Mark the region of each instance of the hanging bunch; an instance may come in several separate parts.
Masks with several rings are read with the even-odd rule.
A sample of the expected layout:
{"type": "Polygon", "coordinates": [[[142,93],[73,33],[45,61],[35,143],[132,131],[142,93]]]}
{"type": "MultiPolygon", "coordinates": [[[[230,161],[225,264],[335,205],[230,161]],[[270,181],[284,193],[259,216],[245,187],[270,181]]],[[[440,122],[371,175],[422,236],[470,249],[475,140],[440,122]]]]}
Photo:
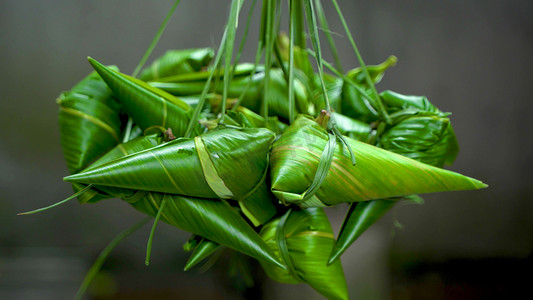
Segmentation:
{"type": "MultiPolygon", "coordinates": [[[[254,63],[240,63],[240,59],[256,3],[252,2],[240,47],[235,51],[238,22],[244,0],[233,0],[219,50],[207,48],[170,50],[147,67],[142,68],[179,1],[173,6],[150,47],[132,77],[89,57],[89,62],[95,71],[58,99],[62,148],[70,173],[64,180],[73,184],[75,194],[61,202],[26,214],[40,211],[77,197],[81,203],[92,203],[111,198],[120,198],[142,213],[155,218],[147,247],[147,265],[156,225],[159,220],[194,234],[183,248],[193,254],[184,269],[189,269],[223,247],[258,260],[268,276],[282,283],[306,283],[329,299],[348,299],[347,288],[339,257],[363,232],[399,201],[421,201],[417,194],[486,188],[482,182],[442,168],[444,164],[452,164],[458,152],[458,143],[447,113],[442,112],[422,96],[409,96],[390,91],[377,92],[376,85],[397,60],[393,55],[380,65],[365,66],[336,0],[332,0],[360,66],[344,72],[319,0],[288,0],[289,18],[288,36],[280,32],[281,1],[263,1],[261,9],[261,31],[254,63]],[[339,235],[335,237],[324,209],[342,203],[350,204],[339,235]],[[335,66],[323,60],[318,26],[324,28],[335,66]],[[312,47],[306,46],[308,36],[312,47]]],[[[144,224],[146,219],[122,234],[106,248],[89,273],[77,296],[81,296],[111,250],[119,241],[144,224]]]]}

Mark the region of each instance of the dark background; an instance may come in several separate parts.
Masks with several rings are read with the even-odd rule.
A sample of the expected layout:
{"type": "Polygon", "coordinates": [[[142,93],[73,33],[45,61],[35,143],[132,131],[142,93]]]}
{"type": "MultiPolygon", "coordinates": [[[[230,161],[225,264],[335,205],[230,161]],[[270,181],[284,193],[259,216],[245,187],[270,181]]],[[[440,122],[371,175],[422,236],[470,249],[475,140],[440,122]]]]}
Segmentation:
{"type": "MultiPolygon", "coordinates": [[[[339,1],[366,62],[374,65],[394,53],[399,59],[397,66],[388,71],[378,90],[390,89],[405,94],[425,95],[443,111],[453,112],[452,121],[462,150],[451,169],[482,180],[490,185],[489,189],[469,192],[452,192],[425,196],[425,205],[397,206],[358,240],[342,257],[351,299],[466,299],[509,298],[524,290],[531,280],[533,237],[533,209],[531,121],[532,102],[533,5],[531,1],[477,0],[430,1],[424,0],[382,1],[339,1]]],[[[116,234],[143,217],[120,200],[109,200],[93,205],[80,205],[74,201],[44,213],[21,217],[15,213],[41,207],[67,197],[71,192],[70,186],[61,180],[67,173],[60,146],[55,99],[61,91],[69,89],[92,70],[85,59],[89,55],[107,64],[117,64],[124,73],[131,73],[145,51],[173,1],[56,1],[2,0],[0,7],[0,299],[71,299],[85,274],[97,255],[116,234]]],[[[241,299],[240,284],[227,280],[224,262],[204,274],[195,269],[186,273],[182,269],[187,258],[181,247],[189,235],[162,223],[157,228],[150,267],[144,267],[144,254],[150,226],[146,226],[116,248],[89,294],[98,298],[143,299],[241,299]]],[[[158,56],[168,49],[217,46],[227,17],[230,1],[197,1],[183,0],[151,58],[158,56]]],[[[247,295],[262,293],[264,299],[322,299],[318,294],[305,285],[282,285],[266,279],[247,295]]],[[[335,33],[345,69],[357,67],[356,59],[330,4],[325,4],[331,28],[335,33]]],[[[255,50],[259,16],[257,12],[247,53],[243,59],[251,61],[255,50]]],[[[346,208],[342,206],[327,210],[337,231],[346,208]]],[[[245,6],[241,23],[243,27],[249,4],[245,6]]]]}

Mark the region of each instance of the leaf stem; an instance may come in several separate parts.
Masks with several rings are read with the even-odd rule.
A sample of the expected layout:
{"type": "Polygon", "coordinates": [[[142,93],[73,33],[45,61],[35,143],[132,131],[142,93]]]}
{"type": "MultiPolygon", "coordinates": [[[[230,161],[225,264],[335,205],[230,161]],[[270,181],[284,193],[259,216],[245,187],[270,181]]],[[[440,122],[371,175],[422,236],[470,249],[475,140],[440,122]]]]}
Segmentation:
{"type": "Polygon", "coordinates": [[[294,0],[289,1],[289,12],[290,16],[289,21],[289,66],[288,74],[289,72],[288,85],[288,89],[289,111],[289,122],[291,125],[295,118],[294,114],[295,106],[294,83],[294,53],[295,33],[297,21],[296,8],[296,4],[294,0]]]}
{"type": "Polygon", "coordinates": [[[147,267],[149,264],[151,253],[152,244],[155,231],[155,229],[159,220],[165,205],[166,201],[165,199],[166,195],[164,195],[162,200],[158,211],[155,217],[149,237],[147,244],[146,256],[145,263],[147,267]]]}
{"type": "Polygon", "coordinates": [[[201,94],[200,98],[191,118],[189,121],[186,132],[184,137],[190,137],[195,124],[197,123],[201,111],[204,105],[208,91],[209,91],[214,74],[220,64],[221,58],[224,51],[227,35],[228,28],[226,25],[223,35],[211,70],[207,80],[201,94]]]}
{"type": "Polygon", "coordinates": [[[159,40],[167,25],[180,1],[181,0],[176,0],[171,8],[168,13],[163,22],[160,26],[154,38],[137,66],[132,74],[132,77],[137,77],[138,74],[149,57],[159,40]]]}
{"type": "MultiPolygon", "coordinates": [[[[367,93],[363,91],[363,89],[356,84],[352,79],[336,70],[332,65],[323,59],[322,58],[323,65],[336,75],[343,79],[346,82],[356,89],[359,92],[363,98],[367,99],[370,103],[374,103],[375,106],[375,99],[371,98],[367,93]]],[[[316,57],[315,53],[309,49],[307,49],[307,53],[314,57],[316,57]]]]}
{"type": "Polygon", "coordinates": [[[223,122],[225,116],[226,108],[227,96],[229,88],[230,81],[232,76],[231,67],[231,60],[232,62],[234,44],[235,40],[236,30],[238,26],[238,19],[240,10],[243,2],[240,0],[233,0],[232,2],[229,19],[227,24],[227,28],[228,32],[227,37],[224,48],[225,55],[224,70],[224,85],[222,97],[221,108],[221,114],[220,121],[223,122]]]}
{"type": "Polygon", "coordinates": [[[92,188],[93,184],[89,184],[84,188],[67,198],[51,205],[38,209],[26,212],[19,213],[16,215],[27,215],[36,213],[47,210],[54,207],[58,206],[71,200],[83,194],[92,188]]]}
{"type": "Polygon", "coordinates": [[[275,13],[275,8],[276,0],[270,0],[265,2],[264,1],[263,9],[266,9],[266,15],[263,20],[264,31],[265,45],[265,63],[263,92],[262,107],[261,112],[266,121],[268,118],[268,104],[270,81],[270,76],[272,61],[272,56],[274,36],[273,36],[275,13]]]}
{"type": "Polygon", "coordinates": [[[338,52],[333,38],[327,22],[326,16],[325,14],[322,6],[320,0],[315,0],[318,16],[320,24],[324,31],[329,44],[332,55],[333,55],[336,68],[339,72],[344,73],[338,52]]]}
{"type": "Polygon", "coordinates": [[[322,91],[325,100],[326,106],[326,111],[331,112],[329,100],[324,80],[322,58],[320,46],[320,41],[318,31],[318,27],[316,21],[316,17],[312,0],[306,0],[305,4],[307,23],[311,37],[313,47],[316,54],[315,58],[317,65],[322,91]]]}
{"type": "Polygon", "coordinates": [[[352,36],[342,13],[338,5],[336,0],[332,0],[338,15],[345,30],[349,40],[354,50],[358,60],[364,73],[366,81],[368,85],[371,89],[375,98],[375,103],[377,104],[379,112],[387,124],[391,124],[391,120],[381,100],[373,82],[369,74],[365,64],[363,60],[352,36]]]}

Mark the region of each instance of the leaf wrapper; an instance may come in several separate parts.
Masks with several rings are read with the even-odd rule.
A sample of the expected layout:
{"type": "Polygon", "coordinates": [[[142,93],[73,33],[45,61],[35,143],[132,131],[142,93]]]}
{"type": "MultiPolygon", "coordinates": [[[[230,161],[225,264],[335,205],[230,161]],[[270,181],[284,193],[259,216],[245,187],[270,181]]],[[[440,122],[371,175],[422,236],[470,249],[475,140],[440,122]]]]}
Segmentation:
{"type": "Polygon", "coordinates": [[[260,234],[265,241],[284,262],[289,268],[285,270],[261,263],[269,277],[280,282],[294,284],[304,282],[329,299],[348,299],[347,287],[342,266],[339,260],[328,266],[327,262],[333,246],[334,238],[330,223],[322,208],[311,208],[302,210],[295,210],[284,216],[273,219],[263,227],[260,234]]]}
{"type": "MultiPolygon", "coordinates": [[[[363,201],[377,199],[396,197],[412,194],[485,188],[486,185],[477,180],[463,175],[424,164],[400,155],[349,138],[345,138],[356,156],[357,165],[352,166],[349,152],[338,143],[334,153],[332,165],[323,183],[315,195],[324,205],[334,205],[339,203],[363,201]]],[[[304,116],[300,116],[282,135],[273,147],[270,164],[271,172],[272,191],[281,202],[288,203],[299,202],[302,198],[302,194],[310,185],[316,173],[320,157],[328,139],[327,132],[314,121],[304,116]]],[[[303,207],[310,205],[317,206],[313,203],[298,203],[303,207]]]]}
{"type": "Polygon", "coordinates": [[[164,55],[155,60],[152,64],[141,72],[140,79],[146,81],[151,81],[171,76],[187,73],[196,72],[207,66],[214,56],[214,50],[211,48],[202,48],[198,49],[191,49],[171,50],[167,51],[164,55]]]}
{"type": "Polygon", "coordinates": [[[229,204],[224,201],[218,201],[213,199],[191,198],[174,195],[160,193],[150,192],[143,199],[130,204],[136,209],[149,215],[155,216],[158,212],[161,201],[165,198],[166,203],[165,208],[161,214],[161,220],[171,225],[206,238],[209,240],[228,247],[265,262],[283,268],[283,265],[275,255],[254,230],[229,204]]]}
{"type": "MultiPolygon", "coordinates": [[[[120,104],[113,96],[111,91],[97,73],[93,72],[68,91],[61,94],[57,100],[60,107],[59,114],[59,123],[61,143],[67,166],[71,174],[76,173],[82,170],[95,160],[120,142],[121,123],[120,114],[120,104]]],[[[98,201],[110,197],[92,190],[79,196],[80,202],[98,201]]],[[[75,193],[85,187],[80,184],[72,184],[75,193]]],[[[117,67],[110,67],[111,70],[117,67]]]]}
{"type": "Polygon", "coordinates": [[[225,129],[212,131],[192,139],[181,138],[134,154],[119,158],[109,162],[89,168],[77,174],[66,177],[66,181],[95,184],[115,187],[175,194],[205,198],[215,198],[234,199],[242,202],[242,206],[247,209],[242,211],[257,225],[266,221],[275,214],[275,208],[272,203],[273,199],[267,189],[263,187],[268,164],[268,156],[275,134],[268,130],[262,129],[225,129]],[[255,203],[261,203],[262,210],[254,209],[255,203]]]}
{"type": "Polygon", "coordinates": [[[140,128],[144,130],[156,126],[164,128],[171,128],[175,136],[183,136],[186,130],[189,120],[188,112],[191,110],[189,105],[183,101],[169,94],[164,91],[153,87],[142,81],[124,74],[120,73],[108,68],[91,58],[88,59],[91,64],[107,84],[122,105],[124,110],[140,128]]]}

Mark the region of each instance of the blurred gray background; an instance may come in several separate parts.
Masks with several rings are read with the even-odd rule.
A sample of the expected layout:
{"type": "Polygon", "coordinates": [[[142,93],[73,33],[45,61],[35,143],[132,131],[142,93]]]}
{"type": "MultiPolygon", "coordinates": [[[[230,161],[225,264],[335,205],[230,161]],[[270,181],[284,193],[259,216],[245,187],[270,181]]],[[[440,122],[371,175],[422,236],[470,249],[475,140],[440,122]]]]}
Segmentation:
{"type": "MultiPolygon", "coordinates": [[[[357,241],[342,257],[351,299],[484,299],[503,296],[507,298],[525,288],[531,279],[531,275],[533,240],[532,133],[533,83],[533,1],[476,0],[426,1],[339,1],[366,62],[374,65],[394,53],[399,59],[397,66],[388,71],[377,90],[388,89],[407,94],[425,95],[443,111],[453,112],[452,120],[461,148],[457,161],[451,169],[482,180],[491,186],[487,190],[427,195],[425,205],[397,206],[357,241]]],[[[1,0],[0,6],[0,299],[71,299],[95,257],[116,234],[143,217],[121,200],[109,200],[93,205],[80,205],[74,201],[46,212],[30,216],[16,216],[17,212],[27,211],[61,200],[71,194],[71,187],[61,180],[67,173],[60,146],[55,99],[61,91],[69,89],[92,70],[86,60],[89,55],[106,64],[117,64],[124,73],[131,73],[152,39],[173,1],[59,1],[1,0]]],[[[252,289],[244,290],[241,283],[227,279],[224,261],[204,274],[195,269],[186,273],[182,271],[187,256],[181,248],[189,234],[161,223],[157,228],[150,267],[144,267],[144,254],[150,226],[146,226],[116,248],[86,298],[91,299],[322,299],[319,295],[305,285],[283,285],[264,278],[252,289]]],[[[168,49],[217,46],[229,8],[229,1],[199,1],[183,0],[153,54],[152,59],[168,49]]],[[[331,5],[324,3],[346,69],[357,67],[356,60],[331,5]]],[[[257,11],[244,60],[251,61],[255,50],[259,15],[257,11]]],[[[347,206],[328,209],[337,232],[347,206]]],[[[249,4],[243,10],[243,25],[249,4]]]]}

